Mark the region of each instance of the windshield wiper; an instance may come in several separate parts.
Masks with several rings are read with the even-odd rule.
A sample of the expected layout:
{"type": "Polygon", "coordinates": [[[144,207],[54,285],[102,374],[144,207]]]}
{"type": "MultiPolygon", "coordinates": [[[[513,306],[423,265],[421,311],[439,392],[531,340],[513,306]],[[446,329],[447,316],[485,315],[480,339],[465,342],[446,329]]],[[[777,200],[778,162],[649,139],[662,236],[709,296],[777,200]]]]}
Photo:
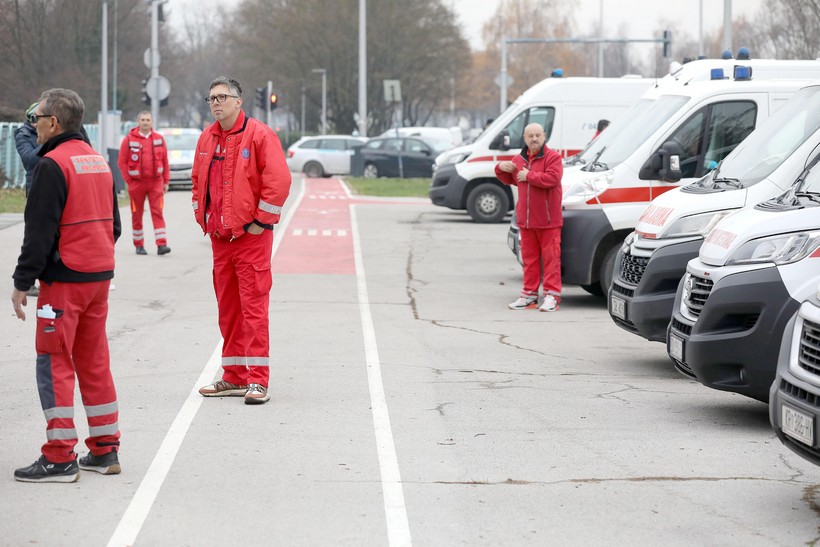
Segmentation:
{"type": "Polygon", "coordinates": [[[806,198],[816,203],[820,203],[820,193],[816,192],[795,192],[794,195],[795,198],[806,198]]]}
{"type": "Polygon", "coordinates": [[[726,185],[741,189],[743,188],[743,184],[739,182],[739,179],[733,178],[722,177],[720,178],[715,178],[712,182],[715,187],[725,184],[726,185]]]}
{"type": "Polygon", "coordinates": [[[584,164],[586,163],[584,159],[580,157],[580,154],[575,154],[577,155],[572,156],[565,161],[565,165],[568,166],[572,166],[580,164],[584,164]]]}

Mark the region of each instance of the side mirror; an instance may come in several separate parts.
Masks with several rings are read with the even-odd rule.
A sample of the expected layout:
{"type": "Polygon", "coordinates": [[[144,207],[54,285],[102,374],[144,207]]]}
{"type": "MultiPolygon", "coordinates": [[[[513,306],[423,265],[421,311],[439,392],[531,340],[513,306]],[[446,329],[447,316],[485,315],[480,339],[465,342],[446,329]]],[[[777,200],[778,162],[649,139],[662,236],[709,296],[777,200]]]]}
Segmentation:
{"type": "Polygon", "coordinates": [[[683,149],[678,143],[671,141],[665,143],[649,157],[639,171],[639,179],[644,180],[659,180],[665,182],[678,182],[682,179],[681,162],[680,158],[683,154],[683,149]]]}
{"type": "Polygon", "coordinates": [[[509,150],[509,134],[505,131],[501,131],[494,137],[489,146],[490,149],[501,150],[509,150]]]}

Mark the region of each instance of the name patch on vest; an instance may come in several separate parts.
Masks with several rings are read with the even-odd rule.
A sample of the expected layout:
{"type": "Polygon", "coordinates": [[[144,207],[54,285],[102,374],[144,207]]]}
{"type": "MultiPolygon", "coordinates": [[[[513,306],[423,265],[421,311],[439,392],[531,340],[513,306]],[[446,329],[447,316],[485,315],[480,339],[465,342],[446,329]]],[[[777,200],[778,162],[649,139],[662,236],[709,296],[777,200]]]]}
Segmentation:
{"type": "Polygon", "coordinates": [[[110,172],[110,167],[103,157],[98,155],[81,155],[77,156],[72,156],[71,158],[76,174],[101,173],[106,173],[110,172]]]}

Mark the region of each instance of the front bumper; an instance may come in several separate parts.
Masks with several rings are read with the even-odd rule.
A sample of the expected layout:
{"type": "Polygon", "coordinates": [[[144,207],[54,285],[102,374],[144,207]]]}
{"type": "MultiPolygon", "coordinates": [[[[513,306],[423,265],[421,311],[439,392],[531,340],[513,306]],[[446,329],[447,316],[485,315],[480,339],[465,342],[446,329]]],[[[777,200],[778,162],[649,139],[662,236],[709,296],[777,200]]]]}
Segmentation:
{"type": "Polygon", "coordinates": [[[192,166],[177,167],[170,166],[170,175],[169,186],[187,186],[192,184],[192,166]]]}
{"type": "Polygon", "coordinates": [[[713,284],[696,321],[684,316],[681,310],[683,287],[686,277],[681,280],[675,298],[671,320],[667,333],[667,349],[678,371],[714,389],[738,393],[764,402],[768,401],[770,387],[775,377],[778,355],[780,341],[786,325],[799,306],[786,289],[777,268],[766,267],[761,269],[745,270],[721,278],[713,284]]]}
{"type": "Polygon", "coordinates": [[[678,284],[685,273],[689,260],[696,258],[703,240],[699,238],[693,241],[670,244],[656,248],[647,258],[619,251],[616,261],[617,269],[608,299],[610,316],[616,324],[626,330],[651,341],[665,342],[678,284]],[[613,308],[619,311],[619,315],[613,314],[613,308]],[[622,301],[617,304],[613,299],[622,301]]]}
{"type": "MultiPolygon", "coordinates": [[[[820,445],[818,441],[818,421],[820,421],[820,377],[815,367],[817,360],[816,344],[819,324],[804,317],[805,303],[799,314],[790,321],[785,330],[781,346],[777,374],[770,391],[769,407],[770,421],[775,432],[783,444],[800,456],[816,465],[820,465],[820,445]],[[787,419],[790,423],[791,434],[784,432],[784,423],[787,419]],[[806,364],[798,363],[798,359],[806,359],[806,364]]],[[[814,309],[814,315],[819,315],[816,307],[808,306],[814,309]]]]}
{"type": "Polygon", "coordinates": [[[597,281],[597,266],[594,262],[597,249],[606,236],[613,233],[613,227],[602,209],[564,209],[563,214],[563,225],[561,237],[561,256],[562,278],[564,284],[589,285],[597,281]]]}
{"type": "Polygon", "coordinates": [[[430,188],[428,194],[433,204],[439,206],[447,207],[451,209],[461,210],[465,210],[464,199],[464,190],[468,184],[467,180],[458,175],[455,164],[448,164],[437,167],[433,174],[430,188]]]}

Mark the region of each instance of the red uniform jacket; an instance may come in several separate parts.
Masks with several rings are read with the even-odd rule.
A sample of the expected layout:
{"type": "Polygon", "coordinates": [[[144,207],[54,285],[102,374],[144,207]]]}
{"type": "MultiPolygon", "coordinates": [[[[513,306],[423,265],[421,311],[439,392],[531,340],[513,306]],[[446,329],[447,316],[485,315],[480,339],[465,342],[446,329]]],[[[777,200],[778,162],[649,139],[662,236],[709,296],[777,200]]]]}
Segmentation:
{"type": "MultiPolygon", "coordinates": [[[[247,117],[242,113],[227,137],[225,155],[222,209],[220,217],[225,233],[231,233],[234,238],[244,234],[246,226],[255,220],[262,225],[273,225],[279,222],[282,209],[290,191],[291,177],[280,141],[271,129],[257,120],[247,117]]],[[[207,207],[209,174],[210,164],[214,157],[221,130],[216,121],[202,133],[197,144],[192,173],[192,204],[197,222],[207,234],[205,215],[207,207]]]]}
{"type": "Polygon", "coordinates": [[[518,201],[516,205],[516,217],[518,225],[523,228],[533,229],[558,228],[562,227],[562,186],[563,162],[560,154],[544,146],[530,163],[528,159],[528,147],[524,147],[519,155],[515,156],[512,160],[517,169],[512,173],[502,172],[496,164],[495,172],[498,179],[503,183],[509,185],[518,185],[518,201]],[[517,180],[517,173],[525,167],[529,170],[525,183],[517,180]]]}
{"type": "Polygon", "coordinates": [[[139,127],[134,127],[122,141],[117,162],[119,168],[124,179],[129,185],[135,182],[163,180],[163,184],[168,184],[170,180],[170,174],[167,150],[164,137],[153,130],[149,138],[143,137],[139,131],[139,127]]]}

